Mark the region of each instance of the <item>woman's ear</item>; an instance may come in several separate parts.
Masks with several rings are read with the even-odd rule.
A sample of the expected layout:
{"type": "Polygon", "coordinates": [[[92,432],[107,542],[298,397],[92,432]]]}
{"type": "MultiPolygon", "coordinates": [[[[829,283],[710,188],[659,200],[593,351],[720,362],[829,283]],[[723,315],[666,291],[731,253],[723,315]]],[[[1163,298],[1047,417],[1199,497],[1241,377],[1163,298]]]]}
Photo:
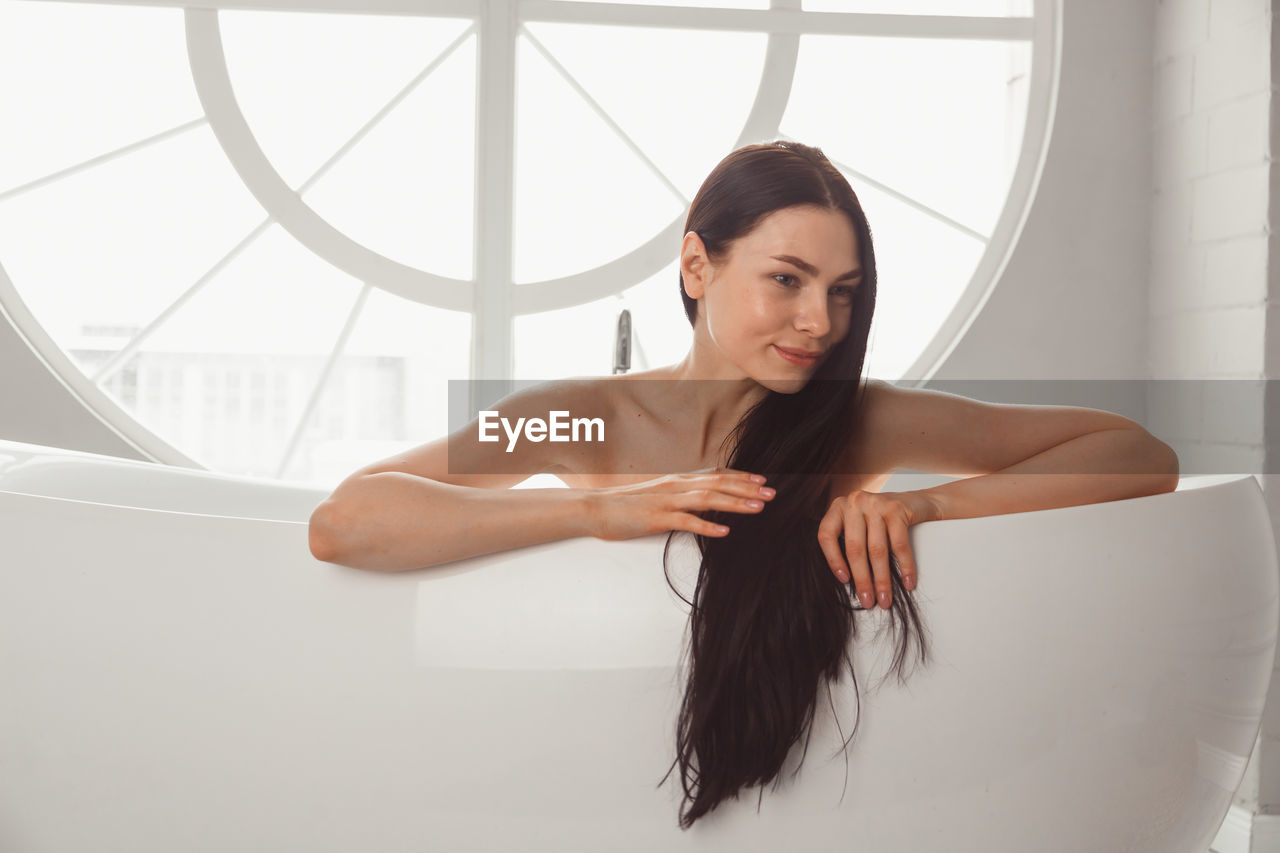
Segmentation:
{"type": "Polygon", "coordinates": [[[710,271],[710,266],[704,243],[696,232],[690,231],[684,236],[681,252],[681,270],[685,291],[690,299],[699,299],[703,296],[710,271]]]}

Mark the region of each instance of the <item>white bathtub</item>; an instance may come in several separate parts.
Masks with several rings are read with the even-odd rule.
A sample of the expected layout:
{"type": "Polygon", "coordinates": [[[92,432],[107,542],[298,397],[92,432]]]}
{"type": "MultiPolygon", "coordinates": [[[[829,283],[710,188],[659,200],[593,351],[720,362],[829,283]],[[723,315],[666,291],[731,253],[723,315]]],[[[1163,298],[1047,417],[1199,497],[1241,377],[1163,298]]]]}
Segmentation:
{"type": "MultiPolygon", "coordinates": [[[[1129,501],[920,525],[911,530],[921,576],[916,596],[932,640],[933,660],[902,687],[883,676],[892,640],[883,611],[865,612],[854,658],[863,695],[862,718],[846,762],[836,751],[855,719],[851,683],[835,688],[840,731],[822,697],[801,775],[758,799],[753,789],[683,832],[677,828],[678,772],[657,786],[674,757],[675,715],[684,681],[676,668],[687,613],[662,576],[663,536],[622,542],[575,539],[403,574],[368,573],[316,561],[308,551],[306,519],[324,492],[0,441],[0,851],[475,851],[860,850],[873,851],[1144,851],[1205,853],[1225,814],[1259,730],[1280,621],[1276,549],[1260,489],[1252,477],[1185,478],[1178,492],[1129,501]]],[[[697,570],[693,547],[683,541],[671,575],[687,595],[697,570]]]]}

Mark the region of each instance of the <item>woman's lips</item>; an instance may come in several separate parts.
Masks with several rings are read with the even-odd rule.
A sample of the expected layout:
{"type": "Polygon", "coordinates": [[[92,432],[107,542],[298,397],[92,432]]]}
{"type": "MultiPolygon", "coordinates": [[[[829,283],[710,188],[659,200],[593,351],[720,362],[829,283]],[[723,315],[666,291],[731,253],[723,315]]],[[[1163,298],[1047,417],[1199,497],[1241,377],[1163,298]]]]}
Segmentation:
{"type": "Polygon", "coordinates": [[[773,347],[780,357],[794,365],[808,367],[816,364],[819,357],[817,356],[808,357],[798,356],[783,350],[774,344],[773,347]]]}

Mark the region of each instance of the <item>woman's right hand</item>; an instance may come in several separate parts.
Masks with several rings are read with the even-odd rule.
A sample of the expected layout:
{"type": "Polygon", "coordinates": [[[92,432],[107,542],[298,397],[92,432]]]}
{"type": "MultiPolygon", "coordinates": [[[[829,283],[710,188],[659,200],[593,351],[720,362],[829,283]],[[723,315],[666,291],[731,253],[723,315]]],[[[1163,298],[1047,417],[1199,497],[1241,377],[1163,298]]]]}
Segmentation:
{"type": "Polygon", "coordinates": [[[722,537],[728,534],[729,528],[700,518],[696,513],[713,510],[753,514],[761,511],[766,501],[771,500],[776,491],[765,486],[765,476],[727,468],[714,468],[694,472],[671,474],[637,484],[593,489],[588,491],[592,536],[609,541],[623,540],[675,530],[687,531],[706,536],[722,537]]]}

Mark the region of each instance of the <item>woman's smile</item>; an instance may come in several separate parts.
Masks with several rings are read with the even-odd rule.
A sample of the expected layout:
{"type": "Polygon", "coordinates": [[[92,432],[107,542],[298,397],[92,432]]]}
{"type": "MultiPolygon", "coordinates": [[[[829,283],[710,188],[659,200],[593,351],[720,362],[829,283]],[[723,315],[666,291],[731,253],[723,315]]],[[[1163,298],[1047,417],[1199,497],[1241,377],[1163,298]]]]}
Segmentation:
{"type": "Polygon", "coordinates": [[[809,367],[816,365],[821,354],[820,351],[808,356],[802,355],[806,350],[793,349],[789,348],[785,349],[774,344],[773,348],[783,360],[795,365],[809,367]]]}

